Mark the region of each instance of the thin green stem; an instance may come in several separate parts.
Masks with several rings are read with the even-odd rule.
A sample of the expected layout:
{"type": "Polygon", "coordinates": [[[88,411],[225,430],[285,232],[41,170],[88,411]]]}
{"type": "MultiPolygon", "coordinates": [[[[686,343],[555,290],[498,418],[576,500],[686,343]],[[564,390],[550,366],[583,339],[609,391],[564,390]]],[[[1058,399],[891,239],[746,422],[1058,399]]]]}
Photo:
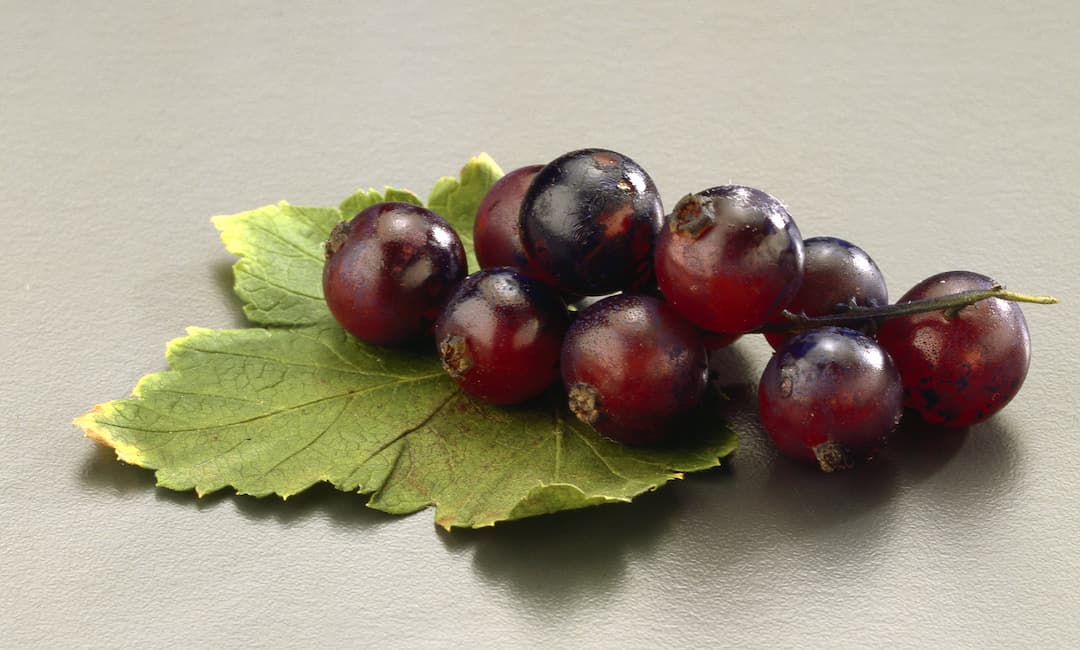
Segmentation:
{"type": "Polygon", "coordinates": [[[822,316],[810,317],[803,314],[796,314],[786,310],[780,312],[785,322],[769,323],[753,331],[758,333],[779,332],[793,332],[828,326],[841,326],[869,321],[877,323],[896,317],[935,311],[947,311],[954,313],[979,301],[990,298],[997,298],[1009,301],[1040,304],[1057,304],[1059,299],[1049,296],[1037,296],[1015,293],[997,285],[988,289],[967,291],[939,297],[889,305],[881,307],[854,307],[841,313],[822,316]]]}

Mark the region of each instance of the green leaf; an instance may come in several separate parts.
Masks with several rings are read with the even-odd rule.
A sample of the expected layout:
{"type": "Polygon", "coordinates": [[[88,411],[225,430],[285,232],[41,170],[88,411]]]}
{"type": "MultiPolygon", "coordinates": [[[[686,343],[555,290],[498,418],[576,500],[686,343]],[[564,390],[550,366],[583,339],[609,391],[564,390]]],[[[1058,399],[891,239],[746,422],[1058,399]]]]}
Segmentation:
{"type": "Polygon", "coordinates": [[[480,204],[491,185],[503,175],[503,171],[488,154],[482,153],[469,161],[462,169],[458,178],[450,177],[442,177],[436,183],[429,196],[428,203],[429,209],[444,217],[458,233],[465,247],[470,271],[478,270],[480,266],[475,256],[473,237],[473,223],[480,204]]]}
{"type": "Polygon", "coordinates": [[[227,250],[241,258],[234,266],[235,283],[234,290],[244,303],[244,314],[253,322],[266,325],[304,325],[330,321],[331,317],[323,298],[321,277],[325,258],[323,245],[332,227],[342,220],[340,212],[334,208],[316,208],[292,206],[284,202],[237,214],[213,217],[212,221],[219,230],[227,250]]]}
{"type": "Polygon", "coordinates": [[[342,202],[338,208],[343,219],[350,219],[366,208],[381,202],[403,202],[420,206],[424,205],[420,198],[415,194],[407,190],[398,189],[387,186],[382,194],[373,189],[365,190],[359,190],[342,202]]]}
{"type": "MultiPolygon", "coordinates": [[[[443,372],[433,352],[384,349],[363,344],[344,332],[331,318],[321,297],[322,243],[342,216],[384,199],[408,200],[413,194],[390,188],[358,192],[336,208],[301,208],[284,203],[214,219],[228,250],[241,257],[235,266],[237,291],[251,320],[269,327],[218,331],[196,328],[167,346],[168,371],[143,377],[130,398],[102,404],[75,421],[88,436],[115,449],[119,459],[155,470],[160,486],[206,494],[230,486],[242,494],[289,496],[323,480],[342,490],[370,494],[368,506],[400,515],[435,505],[437,522],[444,527],[480,527],[507,520],[630,499],[689,472],[714,467],[735,448],[735,435],[718,416],[705,410],[681,448],[629,448],[608,441],[568,414],[561,394],[512,408],[482,404],[461,393],[443,372]]],[[[459,230],[468,230],[480,196],[502,172],[489,157],[479,156],[465,166],[459,179],[441,179],[430,196],[459,230]]]]}
{"type": "Polygon", "coordinates": [[[605,440],[566,412],[560,399],[547,399],[526,407],[502,408],[479,403],[457,390],[432,355],[379,349],[361,343],[334,326],[220,331],[192,328],[187,337],[169,343],[166,357],[171,371],[145,376],[131,398],[102,405],[76,422],[93,438],[116,449],[121,460],[157,470],[158,485],[176,490],[194,489],[200,496],[232,485],[241,494],[290,496],[324,480],[341,490],[371,493],[370,507],[403,515],[435,504],[437,522],[444,527],[481,527],[500,521],[631,498],[691,471],[712,467],[734,447],[734,437],[726,427],[717,427],[693,448],[661,450],[627,447],[605,440]]]}

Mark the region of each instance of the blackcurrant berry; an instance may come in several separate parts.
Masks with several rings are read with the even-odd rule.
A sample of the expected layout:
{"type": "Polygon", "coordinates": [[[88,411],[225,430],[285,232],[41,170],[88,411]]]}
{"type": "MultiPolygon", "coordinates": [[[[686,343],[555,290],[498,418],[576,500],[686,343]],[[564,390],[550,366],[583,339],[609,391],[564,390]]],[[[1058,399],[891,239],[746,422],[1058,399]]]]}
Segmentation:
{"type": "Polygon", "coordinates": [[[825,327],[800,334],[792,338],[774,354],[763,373],[759,386],[759,414],[765,430],[781,452],[790,457],[816,463],[825,471],[844,469],[868,457],[881,448],[902,417],[903,393],[899,374],[887,353],[872,339],[854,330],[836,327],[825,327]]]}
{"type": "Polygon", "coordinates": [[[450,293],[466,274],[466,261],[463,247],[456,233],[440,216],[428,210],[411,204],[390,202],[370,206],[350,220],[335,227],[326,245],[326,261],[323,273],[324,296],[334,318],[349,332],[366,342],[381,345],[399,345],[409,343],[429,334],[435,319],[450,293]]]}
{"type": "Polygon", "coordinates": [[[677,417],[692,410],[704,396],[707,379],[707,355],[698,330],[662,301],[648,296],[620,294],[602,300],[584,310],[570,327],[563,345],[561,360],[563,382],[568,392],[571,410],[581,419],[609,438],[623,443],[638,444],[658,442],[672,433],[671,428],[677,417]]]}
{"type": "Polygon", "coordinates": [[[653,241],[662,221],[663,210],[657,190],[651,178],[637,163],[622,154],[602,149],[586,149],[566,154],[549,163],[537,174],[525,195],[520,212],[522,241],[530,262],[543,273],[555,279],[560,290],[571,294],[595,296],[612,293],[647,278],[651,270],[653,241]]]}
{"type": "Polygon", "coordinates": [[[520,207],[526,191],[542,165],[533,165],[511,171],[494,183],[485,195],[477,211],[473,232],[476,256],[482,268],[507,266],[522,270],[526,269],[527,257],[521,241],[520,228],[520,207]]]}
{"type": "Polygon", "coordinates": [[[720,186],[684,197],[676,206],[656,240],[655,271],[663,295],[680,314],[704,329],[715,332],[740,333],[759,327],[783,308],[795,294],[802,280],[804,260],[803,242],[798,229],[785,207],[764,191],[742,186],[720,186]]]}
{"type": "MultiPolygon", "coordinates": [[[[1030,338],[1025,318],[1017,303],[991,297],[953,312],[939,311],[894,318],[883,322],[878,333],[878,341],[892,355],[903,379],[905,405],[919,411],[927,422],[960,427],[983,421],[1004,407],[1017,393],[1026,377],[1030,361],[1030,338]]],[[[930,277],[917,284],[900,298],[899,303],[942,296],[965,291],[987,289],[995,285],[994,281],[983,275],[965,271],[951,271],[930,277]]]]}
{"type": "MultiPolygon", "coordinates": [[[[815,237],[804,240],[805,259],[803,279],[798,291],[785,308],[794,313],[813,317],[839,313],[856,306],[865,307],[880,307],[888,304],[888,293],[883,275],[877,265],[864,250],[847,241],[832,237],[815,237]]],[[[764,335],[775,350],[794,335],[787,333],[768,333],[764,335]]],[[[866,329],[855,324],[847,324],[854,329],[866,329]]]]}
{"type": "Polygon", "coordinates": [[[569,315],[564,304],[550,287],[509,267],[498,267],[473,273],[462,282],[445,307],[435,326],[435,336],[442,364],[454,381],[467,392],[483,400],[498,404],[511,404],[526,400],[539,394],[559,377],[559,360],[562,340],[569,323],[569,315]]]}

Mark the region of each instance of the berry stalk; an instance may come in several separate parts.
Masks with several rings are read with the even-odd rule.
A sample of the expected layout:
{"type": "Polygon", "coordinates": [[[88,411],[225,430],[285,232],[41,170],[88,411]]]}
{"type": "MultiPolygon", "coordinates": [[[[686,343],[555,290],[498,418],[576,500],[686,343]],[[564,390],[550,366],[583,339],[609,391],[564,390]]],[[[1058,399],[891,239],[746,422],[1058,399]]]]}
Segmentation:
{"type": "Polygon", "coordinates": [[[783,322],[769,323],[752,331],[759,333],[784,332],[795,332],[827,326],[843,326],[856,322],[872,321],[876,324],[892,318],[921,313],[944,310],[954,314],[963,308],[989,298],[998,298],[1007,301],[1040,304],[1057,304],[1060,300],[1051,296],[1039,296],[1016,293],[1005,289],[1000,284],[986,289],[966,291],[939,297],[877,307],[852,306],[842,313],[811,317],[782,310],[783,322]]]}

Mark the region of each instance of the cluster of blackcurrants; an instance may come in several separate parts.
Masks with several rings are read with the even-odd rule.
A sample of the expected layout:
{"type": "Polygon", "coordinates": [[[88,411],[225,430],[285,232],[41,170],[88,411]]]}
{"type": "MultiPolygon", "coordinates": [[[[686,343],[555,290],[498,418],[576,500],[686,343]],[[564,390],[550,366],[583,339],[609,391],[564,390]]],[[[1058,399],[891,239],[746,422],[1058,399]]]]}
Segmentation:
{"type": "MultiPolygon", "coordinates": [[[[785,331],[784,311],[816,316],[888,304],[887,289],[879,268],[861,248],[830,236],[804,240],[785,206],[764,191],[730,184],[685,196],[666,217],[656,187],[644,170],[627,156],[598,148],[566,153],[550,163],[515,170],[494,183],[478,209],[473,235],[481,270],[468,276],[462,241],[444,219],[427,209],[404,203],[376,204],[336,227],[327,243],[323,291],[332,314],[350,333],[369,343],[394,346],[433,337],[444,367],[461,389],[490,403],[511,404],[537,397],[561,377],[572,413],[608,438],[631,445],[664,442],[706,394],[709,349],[726,345],[745,333],[763,330],[776,351],[760,379],[759,404],[763,426],[784,454],[817,463],[827,471],[844,468],[878,451],[899,422],[905,406],[918,410],[928,422],[962,427],[989,417],[1016,395],[1028,369],[1030,347],[1026,324],[1017,304],[994,298],[958,310],[929,312],[888,319],[874,332],[877,321],[853,321],[853,327],[824,327],[797,333],[785,331]]],[[[994,286],[990,279],[971,272],[948,272],[923,280],[900,299],[905,302],[994,286]]]]}

